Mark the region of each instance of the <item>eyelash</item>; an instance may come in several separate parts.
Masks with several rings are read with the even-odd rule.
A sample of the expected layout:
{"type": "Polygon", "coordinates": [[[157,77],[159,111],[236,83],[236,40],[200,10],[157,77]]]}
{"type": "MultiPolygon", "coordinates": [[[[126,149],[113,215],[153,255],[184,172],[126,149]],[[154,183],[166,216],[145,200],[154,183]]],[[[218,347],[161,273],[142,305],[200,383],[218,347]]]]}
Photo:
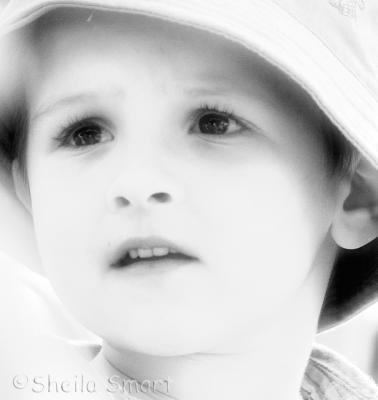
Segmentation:
{"type": "MultiPolygon", "coordinates": [[[[72,118],[60,128],[58,136],[53,139],[58,143],[58,147],[69,147],[78,149],[87,148],[95,145],[96,144],[88,145],[76,146],[69,143],[73,136],[79,129],[83,129],[91,127],[101,128],[102,129],[109,132],[106,121],[102,118],[88,114],[88,115],[83,114],[72,118]]],[[[236,123],[241,129],[246,128],[246,124],[241,119],[235,115],[234,111],[227,107],[216,104],[202,103],[190,117],[190,130],[192,134],[194,127],[198,123],[201,117],[212,113],[218,115],[236,123]]],[[[229,137],[236,133],[211,134],[199,132],[199,134],[206,136],[225,136],[229,137]]]]}
{"type": "MultiPolygon", "coordinates": [[[[242,128],[247,128],[246,124],[244,123],[242,119],[237,116],[233,110],[225,106],[221,106],[217,104],[213,103],[212,104],[206,103],[202,103],[198,108],[198,110],[192,115],[191,119],[192,125],[197,122],[200,118],[208,113],[212,113],[220,115],[225,117],[234,122],[242,128]]],[[[227,134],[222,134],[225,136],[230,136],[234,134],[229,133],[227,134]]],[[[214,135],[215,136],[222,136],[220,135],[214,135]]],[[[202,134],[205,135],[207,134],[202,134]]]]}
{"type": "Polygon", "coordinates": [[[217,104],[213,103],[212,104],[208,103],[203,103],[198,107],[199,113],[200,114],[206,112],[213,112],[223,114],[225,115],[231,119],[238,120],[238,118],[235,114],[233,110],[225,106],[221,106],[217,104]]]}

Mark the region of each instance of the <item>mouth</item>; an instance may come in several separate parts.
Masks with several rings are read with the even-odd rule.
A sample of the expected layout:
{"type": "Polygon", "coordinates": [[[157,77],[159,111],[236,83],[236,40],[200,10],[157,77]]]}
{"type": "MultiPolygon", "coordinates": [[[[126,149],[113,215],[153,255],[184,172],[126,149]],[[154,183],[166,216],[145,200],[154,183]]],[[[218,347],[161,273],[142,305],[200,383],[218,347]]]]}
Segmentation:
{"type": "Polygon", "coordinates": [[[131,239],[122,244],[116,253],[114,260],[111,264],[111,267],[116,268],[124,268],[141,265],[143,264],[152,267],[169,263],[185,263],[194,261],[198,261],[198,258],[189,253],[187,250],[168,241],[160,238],[152,237],[147,238],[139,238],[131,239]]]}

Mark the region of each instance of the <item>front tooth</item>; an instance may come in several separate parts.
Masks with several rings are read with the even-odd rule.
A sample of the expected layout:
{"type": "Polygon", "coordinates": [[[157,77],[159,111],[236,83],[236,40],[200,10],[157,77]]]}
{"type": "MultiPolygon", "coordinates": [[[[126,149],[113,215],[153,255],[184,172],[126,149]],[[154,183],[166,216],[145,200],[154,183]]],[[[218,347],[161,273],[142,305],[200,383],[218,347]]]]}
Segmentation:
{"type": "Polygon", "coordinates": [[[129,251],[129,254],[132,259],[136,259],[138,257],[138,253],[137,250],[133,249],[129,251]]]}
{"type": "Polygon", "coordinates": [[[146,249],[138,248],[137,251],[139,257],[142,258],[152,257],[153,254],[152,249],[146,249]]]}
{"type": "Polygon", "coordinates": [[[169,249],[168,248],[164,248],[157,247],[153,248],[153,252],[154,256],[164,256],[168,254],[169,253],[169,249]]]}

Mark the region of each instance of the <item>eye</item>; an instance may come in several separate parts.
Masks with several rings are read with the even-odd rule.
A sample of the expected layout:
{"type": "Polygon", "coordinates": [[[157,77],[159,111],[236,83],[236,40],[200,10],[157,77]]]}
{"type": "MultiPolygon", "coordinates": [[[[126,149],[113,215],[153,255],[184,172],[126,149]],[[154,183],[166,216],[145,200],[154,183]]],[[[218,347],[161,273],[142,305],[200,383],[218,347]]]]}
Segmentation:
{"type": "Polygon", "coordinates": [[[207,135],[227,135],[236,133],[240,131],[244,128],[244,125],[236,118],[232,112],[228,111],[222,111],[215,107],[204,106],[200,111],[195,118],[195,121],[192,128],[192,132],[207,135]]]}
{"type": "Polygon", "coordinates": [[[114,136],[105,125],[97,119],[89,118],[71,122],[66,128],[63,128],[62,132],[56,139],[61,147],[81,148],[95,145],[113,140],[114,136]]]}

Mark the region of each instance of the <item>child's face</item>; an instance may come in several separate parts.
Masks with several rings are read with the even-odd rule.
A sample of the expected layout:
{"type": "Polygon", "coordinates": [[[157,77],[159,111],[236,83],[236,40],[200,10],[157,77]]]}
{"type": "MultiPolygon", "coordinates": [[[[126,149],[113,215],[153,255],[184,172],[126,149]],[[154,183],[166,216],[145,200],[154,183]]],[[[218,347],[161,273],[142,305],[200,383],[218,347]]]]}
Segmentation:
{"type": "Polygon", "coordinates": [[[323,142],[318,130],[318,119],[308,102],[287,82],[256,57],[224,39],[163,22],[152,22],[142,17],[121,16],[117,19],[95,16],[91,23],[72,22],[57,29],[51,28],[36,49],[37,60],[29,89],[30,127],[27,152],[27,168],[34,222],[41,255],[47,274],[63,301],[84,324],[113,344],[153,353],[167,354],[209,350],[230,339],[250,333],[264,316],[289,313],[289,302],[299,300],[313,268],[325,267],[319,261],[333,243],[328,234],[335,207],[336,191],[327,172],[323,142]],[[157,241],[145,242],[146,246],[167,247],[165,240],[175,249],[190,255],[190,259],[163,258],[158,261],[140,261],[128,266],[112,267],[129,245],[143,247],[144,243],[127,241],[151,237],[157,241]]]}

